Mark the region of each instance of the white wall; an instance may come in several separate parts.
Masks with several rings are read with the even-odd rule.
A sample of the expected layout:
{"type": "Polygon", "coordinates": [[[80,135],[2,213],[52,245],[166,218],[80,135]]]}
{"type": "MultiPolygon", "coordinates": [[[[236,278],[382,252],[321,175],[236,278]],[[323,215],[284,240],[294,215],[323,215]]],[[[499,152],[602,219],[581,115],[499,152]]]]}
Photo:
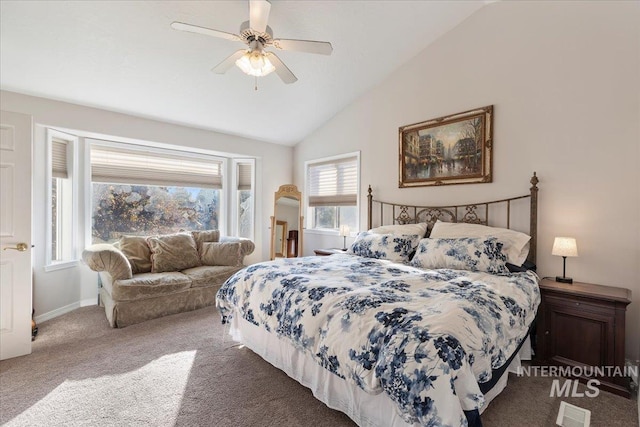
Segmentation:
{"type": "MultiPolygon", "coordinates": [[[[640,321],[640,147],[640,2],[499,2],[487,5],[419,54],[379,85],[296,146],[294,152],[294,182],[304,189],[303,161],[361,150],[361,200],[364,204],[368,183],[380,199],[416,204],[442,204],[507,197],[528,193],[530,175],[536,170],[540,179],[538,262],[540,276],[561,275],[562,259],[550,255],[553,237],[568,235],[577,238],[580,257],[567,259],[567,274],[580,281],[630,288],[634,293],[627,313],[626,356],[639,359],[640,321]],[[494,105],[494,183],[420,188],[398,189],[398,127],[488,105],[494,105]]],[[[324,245],[315,234],[305,233],[305,255],[324,245]]],[[[365,224],[366,209],[361,206],[361,224],[365,224]]]]}
{"type": "MultiPolygon", "coordinates": [[[[82,303],[97,302],[97,274],[82,265],[72,268],[49,272],[44,272],[46,223],[45,214],[46,201],[45,182],[45,136],[41,126],[71,129],[83,132],[215,151],[222,154],[256,157],[256,202],[255,253],[246,259],[246,263],[259,262],[269,258],[270,223],[269,216],[273,214],[273,195],[280,185],[291,182],[292,170],[292,147],[266,143],[205,130],[176,125],[42,98],[33,97],[2,90],[0,94],[0,107],[4,110],[13,111],[32,115],[36,128],[34,144],[33,206],[34,282],[34,305],[37,319],[42,320],[77,307],[82,303]]],[[[79,228],[81,241],[85,241],[85,213],[81,205],[79,228]]],[[[88,194],[87,189],[80,188],[81,194],[88,194]]]]}

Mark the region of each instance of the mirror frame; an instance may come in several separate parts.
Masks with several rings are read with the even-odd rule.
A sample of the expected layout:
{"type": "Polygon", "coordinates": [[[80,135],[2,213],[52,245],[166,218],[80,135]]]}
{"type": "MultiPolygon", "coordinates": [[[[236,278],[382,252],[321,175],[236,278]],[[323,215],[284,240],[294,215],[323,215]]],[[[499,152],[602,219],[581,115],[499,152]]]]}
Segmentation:
{"type": "Polygon", "coordinates": [[[282,240],[279,248],[274,247],[275,257],[286,257],[287,251],[287,235],[288,231],[287,226],[287,221],[276,220],[275,223],[274,245],[276,244],[278,237],[282,240]],[[282,226],[282,232],[280,236],[278,236],[278,226],[282,226]]]}
{"type": "MultiPolygon", "coordinates": [[[[287,198],[297,200],[299,205],[298,212],[299,219],[298,232],[297,252],[298,256],[302,256],[303,242],[303,224],[304,226],[303,206],[302,193],[298,190],[296,185],[289,184],[285,185],[281,185],[278,190],[274,194],[274,215],[270,217],[271,219],[271,231],[270,254],[270,259],[275,260],[276,250],[275,246],[276,238],[276,227],[277,223],[276,216],[276,211],[277,203],[280,198],[287,198]]],[[[285,258],[288,254],[288,247],[286,247],[283,254],[285,258]]]]}

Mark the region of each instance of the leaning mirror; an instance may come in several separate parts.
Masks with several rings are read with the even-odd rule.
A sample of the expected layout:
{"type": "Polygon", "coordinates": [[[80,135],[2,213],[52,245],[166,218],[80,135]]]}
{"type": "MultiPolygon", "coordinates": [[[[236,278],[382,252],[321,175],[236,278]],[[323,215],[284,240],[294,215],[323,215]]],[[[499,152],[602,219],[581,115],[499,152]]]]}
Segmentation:
{"type": "Polygon", "coordinates": [[[274,195],[274,214],[271,218],[271,240],[270,259],[296,257],[302,255],[302,226],[303,222],[302,209],[302,195],[295,185],[282,185],[274,195]]]}
{"type": "Polygon", "coordinates": [[[275,234],[275,257],[286,257],[287,245],[287,238],[288,234],[287,225],[287,221],[276,220],[275,234]]]}

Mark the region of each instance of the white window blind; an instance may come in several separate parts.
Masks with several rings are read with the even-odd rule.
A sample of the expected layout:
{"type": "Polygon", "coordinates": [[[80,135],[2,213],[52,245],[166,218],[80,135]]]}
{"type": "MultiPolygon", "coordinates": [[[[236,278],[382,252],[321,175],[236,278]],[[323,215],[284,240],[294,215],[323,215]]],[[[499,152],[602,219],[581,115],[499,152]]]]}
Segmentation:
{"type": "Polygon", "coordinates": [[[357,206],[357,186],[358,182],[357,169],[357,157],[349,157],[347,158],[339,159],[312,164],[308,166],[309,207],[328,206],[357,206]]]}
{"type": "Polygon", "coordinates": [[[57,178],[68,178],[67,157],[67,141],[57,138],[53,138],[51,143],[52,157],[52,177],[57,178]]]}
{"type": "Polygon", "coordinates": [[[252,164],[244,163],[238,163],[238,190],[252,190],[252,164]]]}
{"type": "Polygon", "coordinates": [[[197,157],[189,156],[179,152],[162,152],[139,148],[119,146],[117,147],[92,144],[91,149],[92,182],[170,186],[178,186],[212,188],[222,189],[222,160],[211,157],[197,157]]]}

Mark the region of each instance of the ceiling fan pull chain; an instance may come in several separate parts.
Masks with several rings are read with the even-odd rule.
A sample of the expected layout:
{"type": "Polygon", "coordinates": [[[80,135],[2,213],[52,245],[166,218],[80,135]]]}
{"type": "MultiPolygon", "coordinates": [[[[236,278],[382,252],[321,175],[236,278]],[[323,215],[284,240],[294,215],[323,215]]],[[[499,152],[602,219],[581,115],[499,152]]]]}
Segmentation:
{"type": "Polygon", "coordinates": [[[257,81],[257,76],[254,76],[255,80],[255,85],[254,90],[256,91],[258,90],[257,81]]]}

